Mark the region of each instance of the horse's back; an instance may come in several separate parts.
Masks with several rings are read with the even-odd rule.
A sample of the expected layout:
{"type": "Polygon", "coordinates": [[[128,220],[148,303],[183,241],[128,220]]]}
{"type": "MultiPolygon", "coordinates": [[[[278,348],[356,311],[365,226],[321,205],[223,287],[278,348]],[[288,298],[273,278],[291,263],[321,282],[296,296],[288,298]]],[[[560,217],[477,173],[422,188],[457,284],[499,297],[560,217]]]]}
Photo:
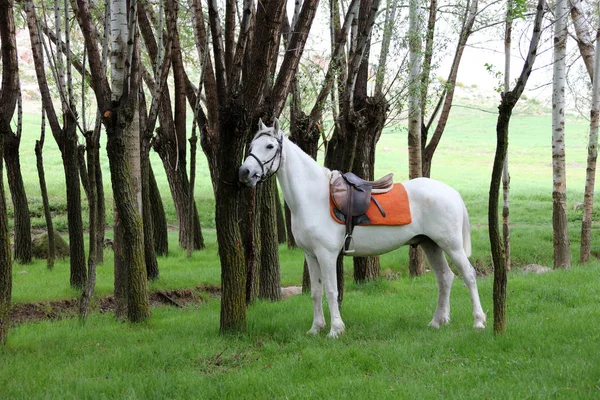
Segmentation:
{"type": "MultiPolygon", "coordinates": [[[[451,238],[460,239],[461,245],[464,240],[471,241],[469,236],[464,233],[470,229],[467,212],[461,196],[454,188],[442,182],[427,178],[417,178],[403,183],[406,189],[409,199],[413,221],[419,225],[422,233],[435,241],[445,241],[451,238]]],[[[470,253],[470,242],[464,249],[470,253]]]]}

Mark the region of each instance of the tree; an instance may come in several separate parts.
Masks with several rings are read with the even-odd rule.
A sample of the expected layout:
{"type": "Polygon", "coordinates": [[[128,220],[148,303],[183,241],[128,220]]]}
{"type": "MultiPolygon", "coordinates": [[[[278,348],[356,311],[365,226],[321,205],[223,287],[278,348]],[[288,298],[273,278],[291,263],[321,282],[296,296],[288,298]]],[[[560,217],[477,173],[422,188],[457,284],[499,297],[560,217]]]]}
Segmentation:
{"type": "Polygon", "coordinates": [[[43,160],[43,148],[45,140],[45,130],[46,122],[45,111],[42,107],[42,118],[40,139],[36,141],[35,150],[37,168],[41,194],[43,203],[44,213],[48,237],[48,248],[47,265],[48,269],[52,269],[54,265],[55,255],[56,250],[55,245],[54,230],[51,215],[47,190],[46,185],[45,174],[43,160]]]}
{"type": "Polygon", "coordinates": [[[140,126],[139,109],[139,59],[137,27],[137,10],[135,1],[128,8],[125,0],[113,0],[109,2],[111,11],[111,84],[103,68],[97,40],[97,32],[92,19],[89,2],[85,0],[72,0],[72,6],[83,35],[97,104],[102,113],[102,117],[107,136],[107,146],[116,215],[119,222],[120,236],[116,235],[116,242],[127,237],[127,243],[119,243],[114,255],[122,260],[122,264],[116,263],[116,268],[123,268],[123,273],[116,271],[116,276],[126,276],[125,282],[127,305],[127,318],[134,323],[144,320],[150,315],[146,269],[144,255],[143,228],[141,202],[141,191],[139,133],[140,126]]]}
{"type": "MultiPolygon", "coordinates": [[[[304,1],[297,29],[293,33],[277,74],[272,76],[276,64],[279,44],[278,38],[285,9],[285,2],[280,0],[267,0],[257,8],[251,0],[245,0],[239,27],[235,26],[235,2],[227,0],[225,10],[225,34],[221,29],[219,11],[216,1],[211,0],[208,4],[208,9],[213,57],[207,64],[204,85],[207,101],[207,112],[202,108],[197,111],[197,117],[201,131],[201,145],[208,159],[214,186],[216,205],[215,218],[222,272],[221,332],[242,331],[246,330],[246,258],[239,223],[240,217],[238,206],[243,203],[244,194],[237,185],[239,167],[242,161],[243,150],[260,117],[278,116],[281,112],[303,49],[308,31],[316,10],[317,0],[304,1]]],[[[194,4],[197,39],[206,38],[200,1],[194,4]]],[[[200,41],[199,45],[204,46],[205,42],[200,41]]]]}
{"type": "MultiPolygon", "coordinates": [[[[503,240],[507,271],[510,271],[511,267],[510,246],[510,230],[509,225],[510,203],[510,180],[508,154],[507,152],[504,162],[502,174],[503,212],[502,211],[503,221],[503,240]]],[[[504,85],[504,91],[507,92],[510,90],[510,62],[511,58],[512,24],[513,15],[514,13],[512,0],[507,0],[507,10],[505,26],[505,31],[504,46],[505,52],[504,85]]]]}
{"type": "MultiPolygon", "coordinates": [[[[70,281],[72,287],[82,288],[85,283],[87,273],[86,269],[83,236],[83,226],[81,214],[80,181],[78,164],[77,133],[77,124],[74,103],[64,87],[58,86],[61,102],[61,107],[63,115],[63,125],[61,126],[54,107],[52,96],[48,83],[44,66],[43,43],[40,32],[38,19],[32,1],[26,0],[24,4],[29,32],[35,69],[43,105],[50,128],[61,152],[65,176],[67,198],[71,276],[70,281]]],[[[57,43],[61,43],[60,37],[57,43]]],[[[54,73],[57,69],[53,68],[54,73]]]]}
{"type": "Polygon", "coordinates": [[[553,82],[552,139],[553,189],[552,195],[553,203],[553,216],[554,256],[554,268],[570,268],[570,247],[566,206],[566,185],[564,116],[565,108],[566,52],[566,43],[568,34],[567,27],[568,10],[567,5],[567,0],[556,0],[555,5],[553,82]]]}
{"type": "MultiPolygon", "coordinates": [[[[422,65],[421,15],[420,10],[419,0],[411,0],[409,4],[409,95],[408,114],[408,148],[409,170],[409,179],[417,178],[422,176],[422,168],[423,164],[422,157],[421,131],[422,121],[421,83],[422,65]]],[[[409,246],[409,270],[411,276],[418,276],[424,274],[424,254],[423,250],[416,246],[409,246]]]]}
{"type": "MultiPolygon", "coordinates": [[[[584,194],[584,203],[581,233],[580,258],[580,263],[584,264],[589,262],[591,253],[591,233],[594,195],[598,140],[598,135],[600,107],[600,80],[592,78],[593,82],[592,89],[592,95],[590,117],[590,128],[588,144],[588,152],[586,174],[586,180],[584,194]]],[[[596,48],[594,58],[594,67],[592,76],[596,77],[600,76],[600,21],[596,35],[596,48]]]]}
{"type": "Polygon", "coordinates": [[[494,332],[498,334],[506,331],[506,293],[507,275],[506,260],[503,243],[498,224],[498,207],[499,191],[503,168],[508,147],[509,122],[514,108],[524,90],[532,70],[537,54],[537,50],[542,31],[541,26],[545,9],[544,8],[545,0],[538,0],[532,34],[526,59],[521,72],[513,89],[507,92],[502,93],[498,119],[496,127],[497,143],[493,166],[489,193],[488,216],[489,233],[494,269],[493,297],[494,309],[494,332]]]}
{"type": "MultiPolygon", "coordinates": [[[[17,79],[16,58],[16,53],[13,9],[15,4],[10,0],[0,0],[0,34],[2,58],[2,85],[0,89],[0,121],[2,125],[9,124],[15,109],[16,101],[16,83],[17,79]],[[7,115],[11,117],[6,120],[7,115]]],[[[4,127],[0,131],[0,343],[5,345],[10,324],[9,313],[11,306],[12,282],[12,262],[7,212],[4,191],[4,183],[2,167],[2,160],[4,153],[4,143],[5,137],[9,130],[4,127]]]]}
{"type": "MultiPolygon", "coordinates": [[[[5,137],[4,147],[5,145],[4,157],[9,187],[13,204],[14,220],[14,256],[16,261],[23,263],[30,263],[32,256],[31,225],[28,204],[21,171],[19,150],[21,141],[22,131],[21,121],[19,121],[16,132],[10,127],[17,100],[17,95],[20,91],[15,27],[12,8],[4,17],[2,33],[2,58],[3,64],[2,87],[5,94],[5,100],[8,104],[2,106],[0,114],[0,134],[5,137]]],[[[6,3],[6,7],[12,7],[13,2],[6,3]]]]}

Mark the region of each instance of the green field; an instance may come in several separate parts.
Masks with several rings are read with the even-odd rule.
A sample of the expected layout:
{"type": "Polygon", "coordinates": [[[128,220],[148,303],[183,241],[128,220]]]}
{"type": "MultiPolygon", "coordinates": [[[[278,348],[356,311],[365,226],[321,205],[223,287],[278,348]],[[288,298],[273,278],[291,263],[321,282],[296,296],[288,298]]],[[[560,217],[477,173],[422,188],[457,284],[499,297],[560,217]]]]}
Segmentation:
{"type": "MultiPolygon", "coordinates": [[[[112,315],[94,312],[84,327],[75,319],[17,324],[9,333],[8,344],[0,349],[0,398],[249,398],[408,398],[541,398],[600,398],[600,359],[597,348],[600,338],[600,262],[578,267],[581,213],[572,207],[583,198],[588,127],[584,119],[570,118],[566,125],[568,207],[573,269],[541,275],[522,274],[520,267],[532,263],[552,266],[551,188],[552,184],[550,116],[515,113],[510,135],[512,254],[514,267],[508,282],[508,331],[500,337],[492,334],[492,277],[483,275],[478,280],[482,304],[490,326],[483,331],[474,331],[468,291],[457,276],[452,294],[452,324],[437,330],[427,327],[436,305],[437,286],[431,272],[416,280],[408,277],[406,248],[382,256],[382,279],[363,285],[352,284],[352,263],[346,262],[346,291],[342,311],[348,332],[338,340],[304,335],[313,320],[310,295],[296,296],[278,303],[258,302],[248,308],[248,334],[219,336],[219,298],[204,292],[202,302],[180,309],[165,306],[155,308],[149,321],[138,326],[114,321],[112,315]]],[[[493,107],[486,112],[456,106],[433,162],[432,177],[446,182],[461,192],[471,217],[473,244],[472,262],[484,273],[491,269],[487,221],[488,189],[495,145],[495,115],[493,107]]],[[[159,259],[161,278],[150,285],[152,290],[189,288],[220,284],[220,270],[214,226],[214,203],[206,162],[200,154],[196,195],[208,248],[189,259],[177,247],[177,232],[170,232],[170,255],[159,259]]],[[[68,261],[58,261],[53,272],[46,269],[44,260],[28,265],[14,265],[13,302],[20,303],[74,298],[79,294],[69,287],[68,261]]],[[[407,179],[406,130],[387,127],[378,145],[376,175],[395,172],[397,181],[407,179]]],[[[27,115],[21,153],[25,183],[36,228],[44,227],[32,146],[39,133],[38,116],[27,115]]],[[[62,166],[56,145],[47,137],[45,165],[56,224],[67,235],[62,166]]],[[[280,246],[282,286],[301,284],[302,252],[280,246]]],[[[98,266],[97,296],[112,294],[112,254],[107,248],[105,264],[98,266]]],[[[159,158],[151,156],[171,225],[177,223],[159,158]]],[[[600,254],[598,224],[593,225],[592,253],[600,254]]],[[[108,163],[103,152],[103,169],[108,177],[108,163]]],[[[106,194],[110,197],[110,184],[106,182],[106,194]]]]}

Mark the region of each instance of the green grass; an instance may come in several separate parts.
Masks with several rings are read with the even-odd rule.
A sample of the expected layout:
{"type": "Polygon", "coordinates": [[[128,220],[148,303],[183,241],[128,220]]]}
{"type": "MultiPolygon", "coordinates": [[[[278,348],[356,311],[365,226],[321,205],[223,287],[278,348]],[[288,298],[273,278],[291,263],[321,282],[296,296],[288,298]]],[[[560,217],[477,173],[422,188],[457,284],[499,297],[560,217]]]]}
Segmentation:
{"type": "MultiPolygon", "coordinates": [[[[10,330],[7,345],[0,348],[0,398],[270,398],[500,398],[596,398],[600,396],[600,357],[596,347],[600,339],[600,278],[600,263],[544,275],[523,275],[518,267],[533,263],[551,266],[553,257],[551,211],[552,181],[550,123],[548,115],[520,115],[518,109],[512,119],[509,153],[511,168],[511,225],[513,271],[508,280],[508,331],[500,337],[492,334],[492,277],[478,278],[482,304],[490,326],[483,331],[474,331],[468,292],[458,277],[452,295],[452,324],[437,331],[427,327],[436,305],[437,286],[431,272],[418,279],[408,278],[406,248],[381,256],[382,272],[395,280],[382,279],[365,285],[353,284],[351,263],[345,264],[346,291],[342,312],[348,332],[338,340],[304,335],[313,320],[310,296],[297,296],[278,303],[257,302],[247,310],[248,333],[235,336],[219,334],[219,299],[205,295],[206,302],[181,309],[158,307],[148,321],[137,326],[115,322],[111,314],[92,313],[86,326],[73,319],[22,324],[10,330]]],[[[432,177],[447,182],[461,192],[471,216],[473,247],[472,262],[489,271],[491,265],[487,221],[488,188],[495,145],[495,109],[490,113],[456,107],[433,161],[432,177]]],[[[214,219],[214,200],[205,158],[199,153],[197,201],[207,248],[188,259],[177,246],[177,232],[170,232],[170,255],[159,259],[160,279],[150,284],[152,290],[186,288],[220,284],[220,269],[214,219]]],[[[59,260],[52,272],[40,260],[28,265],[14,264],[13,303],[75,298],[79,293],[69,287],[69,262],[59,260]]],[[[578,261],[581,212],[573,210],[573,204],[582,200],[585,173],[587,122],[571,118],[567,123],[567,158],[568,216],[573,262],[578,261]]],[[[44,225],[32,147],[39,133],[38,116],[26,115],[21,157],[25,184],[36,228],[44,225]]],[[[406,132],[388,127],[378,145],[376,176],[395,171],[397,181],[407,180],[406,132]]],[[[55,224],[66,235],[64,180],[60,155],[52,137],[48,137],[44,157],[55,224]]],[[[300,285],[302,272],[302,252],[279,246],[282,286],[300,285]]],[[[113,288],[112,251],[106,248],[104,264],[98,266],[97,296],[111,295],[113,288]]],[[[156,154],[151,154],[170,225],[177,223],[164,171],[156,154]]],[[[600,232],[595,222],[592,233],[593,253],[600,254],[600,232]]],[[[105,179],[109,216],[111,208],[111,184],[105,179]]],[[[108,179],[108,162],[102,150],[102,169],[108,179]]],[[[594,219],[600,216],[600,208],[594,208],[594,219]]]]}
{"type": "MultiPolygon", "coordinates": [[[[258,302],[248,309],[248,334],[219,336],[219,301],[214,299],[182,310],[167,307],[155,308],[149,322],[136,326],[115,322],[111,315],[93,313],[84,327],[74,320],[25,324],[12,329],[7,346],[0,348],[0,383],[3,398],[266,398],[499,398],[596,398],[600,393],[600,357],[596,346],[600,339],[598,278],[600,265],[539,275],[510,274],[508,298],[508,331],[503,336],[493,336],[491,328],[481,331],[473,330],[469,295],[461,281],[455,281],[452,297],[452,323],[438,331],[427,327],[435,306],[436,285],[431,273],[420,279],[401,278],[394,281],[382,280],[362,286],[349,284],[342,311],[348,332],[338,340],[330,340],[323,334],[316,337],[304,335],[311,323],[312,305],[308,295],[294,297],[279,303],[258,302]]],[[[483,306],[491,320],[491,278],[479,279],[483,306]]]]}

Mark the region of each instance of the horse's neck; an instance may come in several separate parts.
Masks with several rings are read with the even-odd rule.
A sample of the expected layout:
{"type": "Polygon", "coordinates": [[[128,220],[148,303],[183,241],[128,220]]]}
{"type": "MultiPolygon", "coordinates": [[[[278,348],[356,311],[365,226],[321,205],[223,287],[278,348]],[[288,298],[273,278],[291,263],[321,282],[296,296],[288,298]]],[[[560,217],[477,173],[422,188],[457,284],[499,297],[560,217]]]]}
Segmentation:
{"type": "Polygon", "coordinates": [[[293,212],[302,209],[302,205],[309,204],[319,204],[318,199],[326,201],[322,204],[327,204],[328,189],[329,181],[327,170],[320,165],[286,137],[284,137],[282,159],[281,165],[277,175],[286,202],[293,212]]]}

